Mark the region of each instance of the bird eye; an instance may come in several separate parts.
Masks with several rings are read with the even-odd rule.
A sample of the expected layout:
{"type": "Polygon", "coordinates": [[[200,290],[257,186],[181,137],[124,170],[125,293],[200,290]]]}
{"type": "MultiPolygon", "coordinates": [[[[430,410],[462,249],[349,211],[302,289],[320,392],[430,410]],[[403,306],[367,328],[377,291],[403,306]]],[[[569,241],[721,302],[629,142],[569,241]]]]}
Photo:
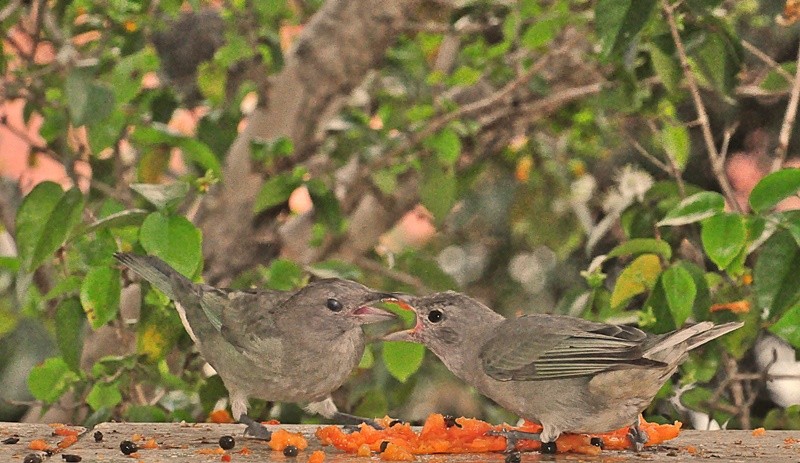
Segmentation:
{"type": "Polygon", "coordinates": [[[337,312],[341,311],[343,307],[341,303],[337,299],[329,298],[326,303],[327,308],[332,311],[337,312]]]}
{"type": "Polygon", "coordinates": [[[432,310],[428,315],[428,320],[433,323],[437,323],[441,321],[444,317],[442,312],[438,310],[432,310]]]}

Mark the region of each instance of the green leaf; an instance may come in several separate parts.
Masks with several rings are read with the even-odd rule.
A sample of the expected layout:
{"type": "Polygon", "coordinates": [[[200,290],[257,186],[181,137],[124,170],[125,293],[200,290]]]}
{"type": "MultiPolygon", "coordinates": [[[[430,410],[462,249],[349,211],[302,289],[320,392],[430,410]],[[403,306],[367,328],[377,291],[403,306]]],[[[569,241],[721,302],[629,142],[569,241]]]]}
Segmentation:
{"type": "Polygon", "coordinates": [[[86,398],[86,403],[95,411],[96,411],[102,408],[112,408],[119,404],[122,400],[122,396],[119,389],[119,384],[115,382],[110,383],[102,382],[97,382],[92,388],[86,398]]]}
{"type": "Polygon", "coordinates": [[[666,125],[661,133],[661,137],[664,148],[669,157],[675,161],[675,163],[680,171],[684,170],[688,161],[690,152],[690,139],[688,129],[682,125],[666,125]]]}
{"type": "Polygon", "coordinates": [[[136,183],[130,184],[130,188],[138,193],[159,210],[172,209],[182,202],[190,190],[190,185],[185,182],[177,182],[169,184],[158,184],[136,183]]]}
{"type": "Polygon", "coordinates": [[[723,213],[705,219],[702,223],[701,238],[704,250],[709,257],[721,270],[725,270],[746,246],[747,232],[744,218],[741,214],[723,213]]]}
{"type": "Polygon", "coordinates": [[[269,287],[276,290],[287,291],[293,290],[303,285],[304,281],[304,276],[302,268],[292,261],[284,259],[276,259],[271,262],[270,267],[266,270],[265,275],[269,287]]]}
{"type": "Polygon", "coordinates": [[[88,226],[84,232],[87,233],[97,232],[105,229],[120,228],[131,226],[140,226],[149,213],[150,212],[142,209],[130,209],[111,214],[94,222],[88,226]]]}
{"type": "Polygon", "coordinates": [[[159,407],[147,405],[128,405],[125,410],[125,419],[129,422],[137,422],[162,423],[168,421],[168,417],[165,411],[159,407]]]}
{"type": "Polygon", "coordinates": [[[295,171],[278,175],[266,180],[258,194],[253,206],[253,213],[257,214],[265,210],[276,206],[282,204],[287,201],[292,192],[303,183],[303,172],[296,170],[295,171]]]}
{"type": "Polygon", "coordinates": [[[717,192],[704,191],[688,197],[683,200],[674,208],[668,212],[664,219],[658,222],[655,226],[677,226],[697,222],[705,219],[724,211],[725,201],[723,196],[717,192]]]}
{"type": "Polygon", "coordinates": [[[221,105],[225,98],[225,90],[227,82],[227,70],[218,63],[211,61],[207,61],[202,63],[198,66],[197,85],[204,97],[211,101],[216,106],[221,105]]]}
{"type": "Polygon", "coordinates": [[[768,328],[769,331],[785,340],[789,343],[796,349],[800,349],[800,305],[795,305],[785,312],[778,321],[768,328]]]}
{"type": "Polygon", "coordinates": [[[361,280],[363,277],[363,271],[357,266],[350,263],[338,260],[329,260],[313,264],[308,269],[309,273],[310,273],[318,278],[337,278],[355,280],[361,280]]]}
{"type": "Polygon", "coordinates": [[[57,250],[63,244],[71,230],[80,220],[83,209],[83,196],[81,192],[74,188],[64,193],[60,186],[52,182],[43,182],[36,186],[24,199],[18,211],[16,220],[17,228],[17,243],[21,261],[24,269],[30,272],[37,268],[57,250]]]}
{"type": "Polygon", "coordinates": [[[473,85],[480,79],[481,71],[477,69],[468,66],[462,65],[455,70],[448,80],[451,85],[458,86],[468,86],[473,85]]]}
{"type": "Polygon", "coordinates": [[[322,181],[318,179],[314,179],[306,183],[307,188],[313,204],[316,216],[320,220],[326,225],[335,233],[344,232],[344,219],[339,202],[332,190],[322,181]]]}
{"type": "Polygon", "coordinates": [[[638,257],[628,266],[622,271],[616,282],[610,301],[611,307],[615,309],[619,308],[629,301],[633,297],[652,289],[655,285],[661,272],[661,265],[659,257],[653,254],[645,254],[638,257]]]}
{"type": "Polygon", "coordinates": [[[218,178],[222,178],[222,171],[220,161],[209,146],[201,141],[194,138],[186,137],[182,137],[177,140],[176,146],[180,148],[184,156],[201,167],[203,171],[211,171],[218,178]]]}
{"type": "Polygon", "coordinates": [[[141,77],[146,73],[152,71],[157,71],[159,67],[159,59],[152,47],[146,47],[135,53],[123,57],[116,62],[110,75],[109,80],[116,98],[116,103],[118,106],[123,105],[131,101],[142,90],[141,77]]]}
{"type": "Polygon", "coordinates": [[[72,123],[77,126],[90,125],[103,121],[111,114],[115,107],[115,101],[114,92],[106,84],[96,81],[92,73],[85,68],[73,68],[67,76],[65,83],[65,93],[72,123]]]}
{"type": "Polygon", "coordinates": [[[686,270],[679,266],[672,266],[663,272],[661,276],[661,282],[667,303],[671,314],[675,322],[676,327],[682,326],[692,313],[694,303],[697,290],[692,275],[686,270]]]}
{"type": "Polygon", "coordinates": [[[800,274],[797,270],[800,266],[800,250],[789,232],[782,231],[773,235],[762,247],[754,268],[754,284],[756,305],[759,309],[768,311],[770,320],[780,316],[800,298],[800,274]]]}
{"type": "Polygon", "coordinates": [[[79,380],[78,375],[70,369],[66,362],[61,357],[53,357],[47,359],[41,364],[34,367],[30,372],[27,380],[28,388],[35,399],[40,400],[48,404],[57,401],[66,390],[74,383],[79,380]]]}
{"type": "Polygon", "coordinates": [[[420,344],[403,342],[389,341],[383,343],[382,357],[385,365],[390,374],[399,381],[405,383],[409,377],[417,371],[421,365],[424,358],[425,350],[424,346],[420,344]]]}
{"type": "Polygon", "coordinates": [[[603,57],[607,58],[614,54],[622,53],[628,48],[635,37],[647,23],[656,2],[655,0],[598,0],[595,9],[595,22],[600,41],[603,57]]]}
{"type": "Polygon", "coordinates": [[[180,273],[190,278],[198,272],[202,264],[201,233],[189,220],[181,216],[165,215],[160,212],[154,212],[147,216],[140,229],[140,242],[147,253],[160,257],[180,273]]]}
{"type": "Polygon", "coordinates": [[[461,152],[462,147],[460,139],[456,132],[450,128],[446,128],[425,140],[424,145],[428,148],[434,151],[437,158],[443,166],[454,166],[461,152]]]}
{"type": "Polygon", "coordinates": [[[522,35],[521,42],[524,46],[532,50],[536,50],[549,44],[564,25],[564,21],[560,18],[550,18],[537,21],[528,27],[522,35]]]}
{"type": "Polygon", "coordinates": [[[787,168],[775,172],[768,175],[761,179],[751,192],[749,200],[751,207],[755,212],[760,213],[764,212],[776,205],[783,200],[789,197],[797,195],[800,190],[800,169],[794,168],[787,168]]]}
{"type": "Polygon", "coordinates": [[[83,348],[83,332],[85,317],[83,309],[80,302],[77,298],[69,298],[62,301],[58,306],[55,315],[55,320],[56,340],[59,350],[64,361],[73,371],[80,372],[80,361],[83,348]]]}
{"type": "Polygon", "coordinates": [[[375,357],[373,352],[371,346],[366,346],[364,352],[360,361],[359,360],[358,369],[369,369],[373,366],[375,361],[375,357]]]}
{"type": "Polygon", "coordinates": [[[671,260],[672,252],[670,245],[665,241],[659,239],[647,238],[635,238],[618,245],[607,254],[607,258],[624,257],[636,255],[645,253],[656,254],[660,256],[667,261],[671,260]]]}
{"type": "MultiPolygon", "coordinates": [[[[680,88],[680,83],[682,76],[680,64],[674,56],[674,53],[668,53],[656,44],[653,44],[647,48],[650,51],[651,63],[655,72],[660,79],[666,90],[671,94],[675,94],[680,88]]],[[[669,51],[674,52],[674,48],[669,51]]]]}
{"type": "Polygon", "coordinates": [[[426,162],[423,168],[422,182],[420,186],[420,198],[422,203],[433,215],[437,223],[441,223],[446,217],[455,203],[457,186],[457,180],[452,170],[444,169],[433,162],[426,162]]]}
{"type": "Polygon", "coordinates": [[[20,266],[20,259],[16,257],[6,256],[0,256],[0,269],[5,270],[11,273],[18,273],[20,266]]]}
{"type": "Polygon", "coordinates": [[[171,350],[183,332],[182,324],[177,311],[161,306],[142,308],[142,315],[137,326],[137,337],[136,350],[137,354],[143,355],[149,362],[154,363],[164,358],[171,350]]]}
{"type": "Polygon", "coordinates": [[[98,329],[115,318],[118,312],[121,287],[120,280],[120,272],[115,268],[104,266],[91,268],[82,282],[80,294],[80,300],[89,322],[94,329],[98,329]]]}
{"type": "MultiPolygon", "coordinates": [[[[789,90],[792,81],[786,79],[783,75],[774,69],[766,75],[759,86],[761,89],[772,92],[780,92],[789,90]]],[[[796,74],[796,62],[792,61],[793,62],[783,63],[780,67],[791,75],[796,74]]]]}

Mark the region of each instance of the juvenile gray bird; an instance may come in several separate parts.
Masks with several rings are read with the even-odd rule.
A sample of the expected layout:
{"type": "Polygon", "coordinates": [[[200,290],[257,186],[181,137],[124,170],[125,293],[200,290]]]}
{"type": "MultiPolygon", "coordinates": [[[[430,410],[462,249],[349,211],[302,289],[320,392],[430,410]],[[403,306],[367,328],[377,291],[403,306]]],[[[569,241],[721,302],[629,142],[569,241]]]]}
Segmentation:
{"type": "Polygon", "coordinates": [[[416,313],[417,321],[413,329],[392,333],[383,339],[422,343],[443,361],[451,372],[503,407],[528,420],[540,423],[544,427],[540,434],[507,432],[499,433],[508,439],[508,451],[513,450],[517,439],[540,439],[543,452],[556,452],[555,441],[562,432],[594,434],[608,432],[630,425],[630,438],[638,450],[649,438],[639,427],[639,415],[650,403],[660,388],[671,376],[690,350],[742,326],[738,321],[717,325],[710,322],[703,322],[661,335],[648,334],[634,327],[600,323],[559,315],[533,314],[507,320],[478,301],[451,291],[405,300],[416,313]]]}
{"type": "Polygon", "coordinates": [[[351,422],[369,421],[339,412],[329,394],[341,386],[361,359],[366,344],[361,325],[392,319],[396,315],[370,305],[377,302],[397,300],[394,295],[376,292],[358,283],[340,279],[325,279],[313,282],[296,292],[221,289],[194,283],[157,257],[116,252],[115,258],[149,282],[174,301],[184,327],[199,349],[204,358],[218,373],[229,393],[233,418],[248,426],[247,432],[268,441],[271,435],[263,426],[246,415],[249,397],[271,401],[307,403],[306,410],[334,420],[351,422]]]}

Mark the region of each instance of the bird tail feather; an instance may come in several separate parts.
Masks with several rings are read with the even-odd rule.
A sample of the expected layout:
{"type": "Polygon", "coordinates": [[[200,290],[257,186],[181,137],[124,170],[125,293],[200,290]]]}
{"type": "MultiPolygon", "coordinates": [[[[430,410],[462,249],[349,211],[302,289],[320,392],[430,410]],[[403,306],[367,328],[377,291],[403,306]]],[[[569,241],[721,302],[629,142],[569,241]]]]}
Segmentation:
{"type": "Polygon", "coordinates": [[[683,344],[679,352],[686,352],[738,328],[742,326],[743,322],[731,322],[719,325],[715,325],[709,321],[705,321],[675,331],[667,335],[644,352],[643,356],[647,358],[657,358],[672,351],[677,346],[683,344]]]}
{"type": "Polygon", "coordinates": [[[118,252],[113,255],[116,259],[139,275],[161,291],[171,299],[176,300],[177,298],[173,286],[173,281],[179,281],[186,280],[185,283],[191,284],[190,280],[176,271],[165,262],[159,258],[154,256],[118,252]]]}

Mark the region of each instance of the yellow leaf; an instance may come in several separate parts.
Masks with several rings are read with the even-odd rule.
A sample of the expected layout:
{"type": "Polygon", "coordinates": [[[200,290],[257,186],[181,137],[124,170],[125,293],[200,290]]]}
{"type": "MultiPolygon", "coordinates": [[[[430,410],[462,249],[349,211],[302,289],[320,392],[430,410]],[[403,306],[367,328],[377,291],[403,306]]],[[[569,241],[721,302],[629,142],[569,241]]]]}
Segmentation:
{"type": "Polygon", "coordinates": [[[653,288],[662,270],[660,260],[658,256],[654,254],[643,254],[638,257],[626,268],[623,271],[618,278],[611,296],[610,303],[612,308],[616,309],[622,306],[635,296],[643,293],[653,288]]]}

